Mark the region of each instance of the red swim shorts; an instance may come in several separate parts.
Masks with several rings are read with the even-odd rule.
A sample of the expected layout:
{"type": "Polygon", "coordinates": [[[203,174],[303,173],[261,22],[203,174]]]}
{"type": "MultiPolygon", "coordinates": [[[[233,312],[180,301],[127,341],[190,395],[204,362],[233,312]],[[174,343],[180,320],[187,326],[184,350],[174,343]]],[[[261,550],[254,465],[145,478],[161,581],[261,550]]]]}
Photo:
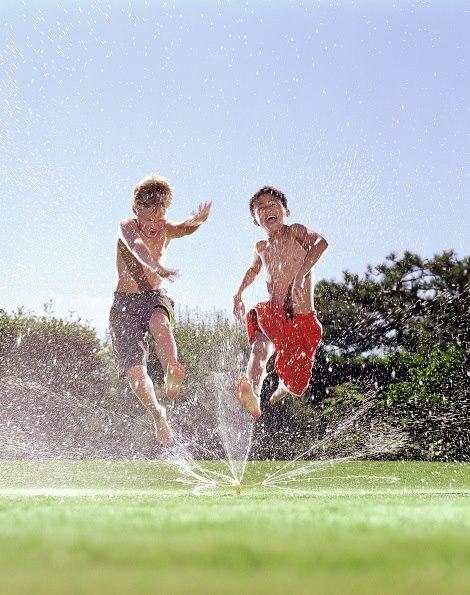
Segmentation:
{"type": "Polygon", "coordinates": [[[251,345],[254,341],[256,332],[261,332],[273,343],[276,351],[275,369],[279,377],[290,392],[298,397],[304,393],[309,384],[316,351],[322,337],[322,324],[318,321],[315,310],[305,314],[295,313],[290,317],[283,305],[268,301],[259,303],[249,311],[246,321],[248,338],[251,345]]]}

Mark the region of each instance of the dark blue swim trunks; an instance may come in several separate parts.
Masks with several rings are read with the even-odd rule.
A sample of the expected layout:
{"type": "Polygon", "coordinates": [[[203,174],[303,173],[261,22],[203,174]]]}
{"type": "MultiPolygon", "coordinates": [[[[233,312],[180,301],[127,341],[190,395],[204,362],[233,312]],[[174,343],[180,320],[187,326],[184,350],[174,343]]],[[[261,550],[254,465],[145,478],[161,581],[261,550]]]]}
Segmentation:
{"type": "Polygon", "coordinates": [[[174,303],[167,295],[164,289],[148,290],[136,293],[115,292],[114,299],[110,312],[109,327],[114,354],[117,362],[119,377],[126,377],[128,370],[135,365],[142,365],[146,366],[149,353],[148,336],[150,332],[149,324],[152,313],[156,308],[161,308],[166,312],[170,322],[174,323],[174,303]]]}

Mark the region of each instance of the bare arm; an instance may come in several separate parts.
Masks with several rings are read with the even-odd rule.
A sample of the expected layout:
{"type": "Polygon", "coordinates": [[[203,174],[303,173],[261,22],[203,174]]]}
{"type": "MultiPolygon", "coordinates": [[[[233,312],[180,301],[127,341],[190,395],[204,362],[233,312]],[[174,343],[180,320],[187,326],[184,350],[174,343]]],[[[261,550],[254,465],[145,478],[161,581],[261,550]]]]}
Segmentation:
{"type": "Polygon", "coordinates": [[[170,239],[182,237],[194,233],[204,221],[206,221],[209,215],[212,203],[210,201],[199,205],[196,211],[187,219],[179,223],[167,222],[167,228],[170,239]]]}
{"type": "Polygon", "coordinates": [[[308,229],[304,226],[299,224],[293,224],[291,228],[297,240],[306,251],[306,256],[297,274],[297,277],[302,278],[307,274],[318,261],[323,253],[328,248],[328,242],[319,234],[308,229]]]}
{"type": "Polygon", "coordinates": [[[243,323],[245,316],[245,307],[242,298],[242,294],[245,289],[252,284],[258,275],[262,267],[262,262],[258,252],[257,247],[255,247],[252,263],[247,270],[235,295],[234,296],[234,303],[233,312],[239,321],[243,323]]]}
{"type": "Polygon", "coordinates": [[[292,224],[291,229],[295,235],[296,239],[306,251],[306,255],[302,264],[294,279],[292,287],[292,298],[295,301],[300,299],[303,291],[303,286],[305,277],[316,263],[328,246],[327,242],[322,236],[315,232],[308,230],[305,226],[298,224],[292,224]]]}
{"type": "Polygon", "coordinates": [[[160,264],[158,260],[154,258],[145,243],[142,239],[137,226],[134,220],[125,220],[120,223],[118,230],[118,236],[137,261],[152,272],[156,273],[163,278],[167,278],[171,281],[177,275],[177,271],[167,269],[160,264]]]}

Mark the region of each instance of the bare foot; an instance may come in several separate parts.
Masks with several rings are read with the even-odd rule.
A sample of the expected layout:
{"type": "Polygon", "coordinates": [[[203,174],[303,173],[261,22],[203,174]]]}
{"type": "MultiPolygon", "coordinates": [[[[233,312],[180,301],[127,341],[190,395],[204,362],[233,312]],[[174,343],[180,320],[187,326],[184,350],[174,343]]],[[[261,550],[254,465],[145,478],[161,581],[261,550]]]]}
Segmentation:
{"type": "Polygon", "coordinates": [[[185,370],[183,365],[178,362],[173,363],[175,364],[168,364],[167,370],[164,381],[165,392],[167,396],[173,399],[177,398],[179,395],[181,386],[184,380],[185,374],[185,370]]]}
{"type": "Polygon", "coordinates": [[[159,443],[163,446],[169,446],[174,443],[174,439],[173,434],[171,428],[168,423],[166,415],[166,409],[162,406],[158,417],[154,417],[154,422],[156,433],[156,438],[159,443]]]}
{"type": "Polygon", "coordinates": [[[282,382],[283,381],[279,380],[278,388],[276,390],[271,396],[270,399],[270,404],[273,405],[277,404],[283,401],[290,393],[282,382]]]}
{"type": "Polygon", "coordinates": [[[251,382],[245,377],[241,377],[237,383],[236,390],[236,397],[240,404],[256,419],[261,416],[260,401],[259,397],[255,394],[251,382]]]}

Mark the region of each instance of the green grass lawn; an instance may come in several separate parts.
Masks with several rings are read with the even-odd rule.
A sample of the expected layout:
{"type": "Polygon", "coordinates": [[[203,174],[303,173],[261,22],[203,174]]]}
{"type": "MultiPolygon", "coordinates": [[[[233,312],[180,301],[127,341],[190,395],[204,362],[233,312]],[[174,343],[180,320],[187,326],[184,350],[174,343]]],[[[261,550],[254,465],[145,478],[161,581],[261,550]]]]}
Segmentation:
{"type": "Polygon", "coordinates": [[[177,472],[160,462],[48,461],[0,462],[0,592],[37,594],[74,593],[188,593],[192,594],[305,593],[409,593],[470,593],[470,465],[456,464],[381,462],[344,462],[327,467],[301,481],[274,487],[259,486],[259,481],[283,463],[249,462],[241,494],[227,487],[194,496],[189,488],[176,482],[177,472]]]}

